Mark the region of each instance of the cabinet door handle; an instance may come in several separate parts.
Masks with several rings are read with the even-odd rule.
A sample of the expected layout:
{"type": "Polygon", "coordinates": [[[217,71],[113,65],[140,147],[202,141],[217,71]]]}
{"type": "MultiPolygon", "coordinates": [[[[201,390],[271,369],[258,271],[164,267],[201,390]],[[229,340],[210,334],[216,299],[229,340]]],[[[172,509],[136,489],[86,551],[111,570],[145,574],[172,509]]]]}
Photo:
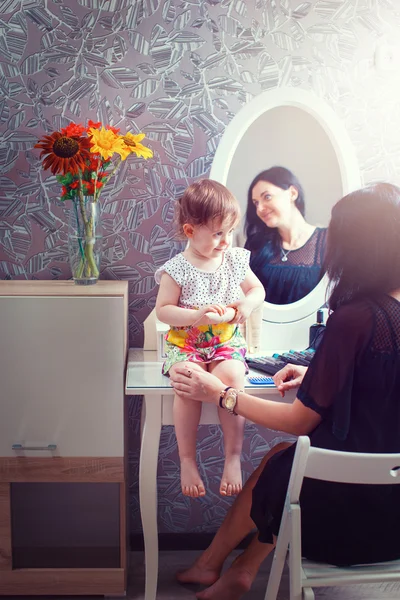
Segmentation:
{"type": "Polygon", "coordinates": [[[27,446],[17,443],[16,444],[12,444],[12,449],[15,450],[21,450],[42,451],[53,451],[57,449],[57,444],[40,445],[36,446],[35,445],[27,446]]]}

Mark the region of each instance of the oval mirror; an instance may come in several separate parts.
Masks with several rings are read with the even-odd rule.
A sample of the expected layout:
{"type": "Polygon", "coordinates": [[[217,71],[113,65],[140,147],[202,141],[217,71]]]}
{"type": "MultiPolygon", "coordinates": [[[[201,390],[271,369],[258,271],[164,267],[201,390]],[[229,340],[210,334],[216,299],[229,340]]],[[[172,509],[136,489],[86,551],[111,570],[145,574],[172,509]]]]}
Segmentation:
{"type": "MultiPolygon", "coordinates": [[[[298,178],[305,190],[306,220],[313,225],[326,227],[329,223],[331,208],[343,195],[360,187],[361,183],[355,151],[343,123],[332,109],[313,93],[303,90],[283,87],[264,92],[253,99],[238,112],[226,129],[218,146],[211,168],[210,177],[226,185],[239,200],[243,216],[246,211],[248,187],[257,174],[275,165],[283,166],[291,170],[298,178]]],[[[291,304],[277,305],[265,301],[263,311],[263,320],[272,323],[288,323],[301,320],[315,313],[325,302],[327,279],[325,276],[308,295],[291,304]]],[[[244,235],[238,238],[238,245],[244,245],[244,235]]]]}

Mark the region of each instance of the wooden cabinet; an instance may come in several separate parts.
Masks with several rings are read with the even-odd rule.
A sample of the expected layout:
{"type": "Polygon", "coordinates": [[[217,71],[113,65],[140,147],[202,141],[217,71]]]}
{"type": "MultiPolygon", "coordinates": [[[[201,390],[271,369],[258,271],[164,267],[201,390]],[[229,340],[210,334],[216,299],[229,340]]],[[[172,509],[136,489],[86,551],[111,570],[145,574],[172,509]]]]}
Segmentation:
{"type": "Polygon", "coordinates": [[[124,415],[124,379],[127,345],[127,282],[99,281],[95,286],[81,287],[71,282],[11,282],[0,283],[0,594],[89,594],[122,595],[126,590],[126,495],[124,415]]]}

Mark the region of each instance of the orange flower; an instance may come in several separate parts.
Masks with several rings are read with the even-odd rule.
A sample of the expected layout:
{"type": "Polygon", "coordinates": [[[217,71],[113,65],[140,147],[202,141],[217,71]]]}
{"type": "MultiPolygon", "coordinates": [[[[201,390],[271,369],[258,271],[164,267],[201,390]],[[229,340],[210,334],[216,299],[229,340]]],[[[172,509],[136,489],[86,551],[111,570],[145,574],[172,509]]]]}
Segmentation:
{"type": "Polygon", "coordinates": [[[69,137],[78,137],[82,135],[86,130],[86,128],[81,125],[73,124],[75,123],[71,123],[66,127],[62,129],[61,130],[61,134],[66,136],[69,137]]]}
{"type": "Polygon", "coordinates": [[[95,186],[96,188],[97,189],[101,189],[102,186],[103,188],[103,183],[99,182],[96,183],[96,187],[94,184],[94,182],[93,181],[89,182],[84,181],[83,184],[85,189],[84,190],[85,195],[94,195],[95,191],[95,186]]]}
{"type": "Polygon", "coordinates": [[[93,171],[97,171],[100,165],[100,161],[99,158],[91,156],[90,164],[87,167],[88,170],[93,171]]]}
{"type": "Polygon", "coordinates": [[[50,135],[44,136],[34,147],[42,150],[40,157],[43,157],[43,165],[44,169],[50,168],[53,175],[61,172],[65,175],[68,171],[72,174],[78,174],[80,169],[82,172],[86,166],[86,160],[90,160],[90,139],[77,136],[70,137],[59,132],[54,132],[50,135]]]}
{"type": "Polygon", "coordinates": [[[100,129],[102,124],[100,123],[102,122],[93,122],[93,121],[89,119],[87,129],[88,131],[91,128],[100,129]]]}
{"type": "Polygon", "coordinates": [[[118,133],[120,130],[120,128],[112,127],[114,126],[107,125],[107,129],[112,131],[113,133],[118,134],[118,133]]]}

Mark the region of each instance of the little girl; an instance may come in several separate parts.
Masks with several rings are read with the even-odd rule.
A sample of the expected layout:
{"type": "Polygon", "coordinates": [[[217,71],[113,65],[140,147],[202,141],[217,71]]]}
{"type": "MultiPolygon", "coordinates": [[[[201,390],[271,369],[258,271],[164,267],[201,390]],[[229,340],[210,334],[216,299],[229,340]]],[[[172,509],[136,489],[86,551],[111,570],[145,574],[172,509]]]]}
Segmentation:
{"type": "MultiPolygon", "coordinates": [[[[250,252],[242,248],[231,248],[232,234],[240,219],[240,209],[237,201],[224,185],[212,180],[200,180],[188,187],[177,205],[177,217],[178,235],[187,239],[189,243],[185,250],[168,261],[156,271],[155,277],[160,286],[156,303],[156,313],[159,320],[171,325],[166,337],[166,351],[167,357],[163,366],[163,374],[173,373],[175,363],[187,362],[190,369],[207,369],[223,380],[227,387],[242,388],[247,367],[245,361],[246,345],[238,327],[264,300],[265,292],[261,283],[249,268],[250,252]]],[[[195,401],[189,401],[176,394],[174,400],[174,420],[181,467],[181,484],[183,494],[193,497],[203,496],[206,492],[196,464],[196,435],[201,413],[201,404],[195,401]]],[[[244,428],[244,419],[218,407],[224,437],[225,463],[220,488],[220,494],[229,496],[238,494],[242,487],[241,466],[240,462],[244,428]]]]}

